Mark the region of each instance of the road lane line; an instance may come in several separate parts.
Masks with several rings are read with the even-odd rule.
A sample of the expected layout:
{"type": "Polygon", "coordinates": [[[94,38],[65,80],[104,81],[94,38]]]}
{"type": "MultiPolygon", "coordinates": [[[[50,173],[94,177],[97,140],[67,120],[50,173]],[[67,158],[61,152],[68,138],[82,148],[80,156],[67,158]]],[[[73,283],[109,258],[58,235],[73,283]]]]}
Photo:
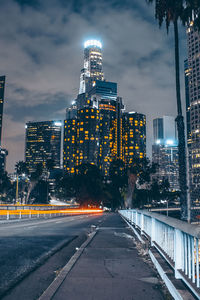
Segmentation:
{"type": "MultiPolygon", "coordinates": [[[[37,221],[37,223],[27,224],[29,223],[17,224],[10,223],[5,223],[2,225],[6,224],[6,226],[4,226],[0,227],[0,231],[6,229],[12,229],[12,228],[16,229],[24,227],[24,228],[28,226],[33,225],[33,226],[36,225],[36,226],[39,225],[51,223],[56,223],[57,220],[55,219],[49,219],[51,220],[37,221]]],[[[76,216],[78,217],[75,217],[75,219],[70,217],[63,217],[61,221],[59,222],[63,223],[66,222],[66,223],[76,220],[76,221],[84,218],[86,219],[86,216],[80,217],[76,216]]],[[[95,216],[97,216],[96,214],[95,216]]],[[[90,217],[89,215],[88,217],[90,217]]],[[[27,221],[28,223],[28,220],[27,221]]]]}

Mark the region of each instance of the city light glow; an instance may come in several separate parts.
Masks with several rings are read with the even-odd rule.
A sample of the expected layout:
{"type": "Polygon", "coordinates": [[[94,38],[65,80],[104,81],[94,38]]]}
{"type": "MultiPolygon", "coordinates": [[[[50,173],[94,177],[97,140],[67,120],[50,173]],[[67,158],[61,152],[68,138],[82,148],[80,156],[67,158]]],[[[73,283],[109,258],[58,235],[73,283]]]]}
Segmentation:
{"type": "Polygon", "coordinates": [[[54,122],[54,125],[57,126],[62,126],[62,122],[54,122]]]}
{"type": "Polygon", "coordinates": [[[84,42],[84,48],[86,48],[92,46],[96,46],[97,47],[102,48],[102,43],[100,41],[96,40],[88,40],[84,42]]]}
{"type": "Polygon", "coordinates": [[[166,144],[169,145],[173,145],[174,143],[174,141],[170,139],[168,139],[167,141],[166,139],[166,144]]]}

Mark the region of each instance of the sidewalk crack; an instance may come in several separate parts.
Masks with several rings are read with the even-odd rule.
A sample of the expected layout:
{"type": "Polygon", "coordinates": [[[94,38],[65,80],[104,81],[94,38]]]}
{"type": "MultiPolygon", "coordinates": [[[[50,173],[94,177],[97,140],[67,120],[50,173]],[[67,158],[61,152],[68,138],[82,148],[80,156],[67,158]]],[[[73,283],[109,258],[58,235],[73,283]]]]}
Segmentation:
{"type": "Polygon", "coordinates": [[[104,260],[104,265],[105,269],[109,275],[113,278],[115,277],[111,272],[106,265],[106,260],[104,260]]]}

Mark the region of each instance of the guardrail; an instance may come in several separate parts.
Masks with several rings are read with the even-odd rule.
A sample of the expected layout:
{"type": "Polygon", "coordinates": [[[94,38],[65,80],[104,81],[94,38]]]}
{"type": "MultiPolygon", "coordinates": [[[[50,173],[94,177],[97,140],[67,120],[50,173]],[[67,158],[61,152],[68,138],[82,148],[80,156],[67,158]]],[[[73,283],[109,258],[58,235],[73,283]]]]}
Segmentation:
{"type": "Polygon", "coordinates": [[[146,211],[138,210],[120,210],[119,212],[122,216],[139,230],[141,235],[145,235],[147,239],[149,239],[151,246],[154,246],[175,271],[175,278],[182,279],[194,294],[200,299],[200,280],[199,276],[200,244],[200,226],[188,224],[188,223],[169,217],[146,211]]]}
{"type": "Polygon", "coordinates": [[[3,220],[25,219],[40,218],[48,218],[62,216],[66,216],[71,214],[68,213],[63,211],[59,212],[51,211],[51,210],[46,211],[38,210],[39,211],[31,210],[33,211],[27,210],[17,210],[15,211],[4,211],[4,213],[0,212],[0,221],[3,220]]]}

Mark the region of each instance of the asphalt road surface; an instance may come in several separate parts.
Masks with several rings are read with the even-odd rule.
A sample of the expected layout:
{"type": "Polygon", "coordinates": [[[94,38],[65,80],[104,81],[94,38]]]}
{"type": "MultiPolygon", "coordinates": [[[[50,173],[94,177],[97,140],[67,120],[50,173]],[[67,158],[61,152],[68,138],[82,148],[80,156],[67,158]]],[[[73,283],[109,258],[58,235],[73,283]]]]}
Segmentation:
{"type": "MultiPolygon", "coordinates": [[[[0,260],[0,298],[2,299],[6,291],[11,290],[11,287],[18,285],[20,280],[25,277],[29,276],[28,274],[32,273],[34,269],[42,269],[38,267],[46,264],[44,263],[54,256],[54,262],[52,262],[54,270],[59,267],[61,268],[66,262],[66,249],[70,249],[69,260],[78,244],[79,247],[86,238],[86,233],[90,232],[91,225],[100,225],[106,217],[106,215],[81,215],[79,216],[71,216],[48,219],[29,220],[25,221],[0,224],[0,247],[1,251],[0,260]],[[56,261],[56,253],[60,253],[57,257],[56,261]],[[68,245],[72,245],[71,249],[68,245]],[[62,251],[63,253],[63,261],[62,258],[62,251]]],[[[40,272],[48,273],[48,269],[52,274],[51,266],[47,266],[45,270],[40,270],[40,272]]],[[[27,299],[23,294],[23,290],[21,290],[21,299],[27,299]]],[[[4,298],[13,299],[15,297],[8,295],[4,298]]],[[[39,283],[35,283],[34,290],[39,283]]],[[[33,299],[36,297],[34,296],[29,298],[29,299],[33,299]]],[[[16,298],[19,300],[20,297],[16,298]]]]}

